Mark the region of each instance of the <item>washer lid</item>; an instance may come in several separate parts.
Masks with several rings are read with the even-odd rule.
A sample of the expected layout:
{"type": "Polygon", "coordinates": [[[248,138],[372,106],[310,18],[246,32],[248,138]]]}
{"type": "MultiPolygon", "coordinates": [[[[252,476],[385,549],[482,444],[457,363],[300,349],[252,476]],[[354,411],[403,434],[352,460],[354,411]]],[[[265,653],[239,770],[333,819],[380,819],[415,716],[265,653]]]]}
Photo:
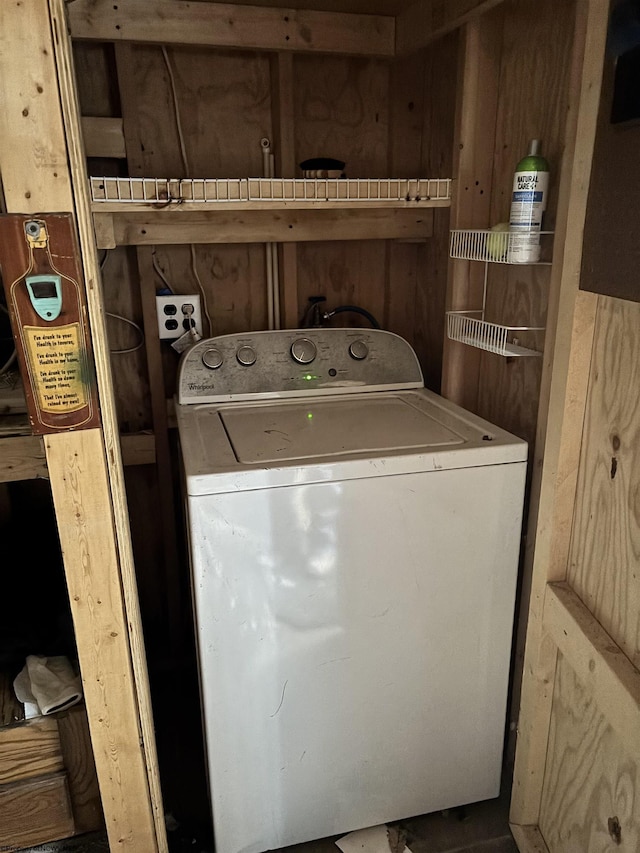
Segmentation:
{"type": "Polygon", "coordinates": [[[446,447],[465,443],[462,435],[435,419],[432,415],[415,407],[408,399],[393,396],[373,395],[368,398],[322,401],[312,398],[305,402],[278,405],[220,408],[220,415],[238,462],[246,464],[306,460],[357,454],[391,452],[446,447]]]}
{"type": "Polygon", "coordinates": [[[290,401],[212,404],[180,406],[176,409],[187,492],[191,495],[201,495],[383,476],[526,461],[527,443],[425,389],[411,391],[300,398],[290,401]]]}

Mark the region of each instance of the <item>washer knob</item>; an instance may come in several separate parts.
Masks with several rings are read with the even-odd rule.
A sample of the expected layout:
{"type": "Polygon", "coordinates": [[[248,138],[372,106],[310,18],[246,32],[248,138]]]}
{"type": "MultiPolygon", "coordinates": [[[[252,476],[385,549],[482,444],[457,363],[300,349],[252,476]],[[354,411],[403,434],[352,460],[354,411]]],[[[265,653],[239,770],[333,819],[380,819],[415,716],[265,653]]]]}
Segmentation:
{"type": "Polygon", "coordinates": [[[360,339],[352,342],[349,346],[349,353],[352,358],[356,360],[362,360],[366,358],[369,353],[369,349],[365,341],[360,339]]]}
{"type": "Polygon", "coordinates": [[[251,366],[256,362],[257,356],[255,350],[250,346],[246,345],[239,348],[236,354],[237,361],[244,366],[251,366]]]}
{"type": "Polygon", "coordinates": [[[205,350],[202,356],[202,363],[208,368],[213,369],[217,369],[222,366],[224,360],[221,351],[216,348],[211,348],[205,350]]]}
{"type": "Polygon", "coordinates": [[[315,344],[310,340],[306,338],[300,338],[295,340],[291,346],[291,355],[294,360],[301,364],[308,364],[314,361],[317,354],[317,349],[315,344]]]}

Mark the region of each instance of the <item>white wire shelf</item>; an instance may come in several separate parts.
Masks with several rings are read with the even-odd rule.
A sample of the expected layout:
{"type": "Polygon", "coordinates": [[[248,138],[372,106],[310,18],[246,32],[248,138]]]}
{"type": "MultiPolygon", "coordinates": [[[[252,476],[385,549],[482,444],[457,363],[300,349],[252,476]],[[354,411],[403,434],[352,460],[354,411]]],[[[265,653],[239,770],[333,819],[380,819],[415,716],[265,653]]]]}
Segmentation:
{"type": "Polygon", "coordinates": [[[366,202],[394,206],[410,204],[428,206],[433,203],[450,201],[451,179],[309,179],[258,178],[234,179],[181,179],[90,177],[91,198],[94,203],[141,204],[164,206],[193,203],[216,204],[263,202],[284,204],[291,203],[328,203],[346,204],[366,202]]]}
{"type": "Polygon", "coordinates": [[[488,322],[483,319],[484,311],[448,311],[447,316],[447,336],[452,340],[506,357],[539,357],[543,353],[522,345],[521,341],[523,337],[527,342],[534,332],[544,332],[544,327],[520,326],[509,326],[488,322]]]}
{"type": "Polygon", "coordinates": [[[450,254],[451,258],[504,264],[523,265],[523,263],[549,265],[552,231],[539,231],[526,233],[509,231],[497,231],[478,229],[457,229],[450,232],[450,254]],[[522,252],[518,251],[521,246],[525,240],[525,253],[533,259],[525,262],[516,259],[522,252]]]}

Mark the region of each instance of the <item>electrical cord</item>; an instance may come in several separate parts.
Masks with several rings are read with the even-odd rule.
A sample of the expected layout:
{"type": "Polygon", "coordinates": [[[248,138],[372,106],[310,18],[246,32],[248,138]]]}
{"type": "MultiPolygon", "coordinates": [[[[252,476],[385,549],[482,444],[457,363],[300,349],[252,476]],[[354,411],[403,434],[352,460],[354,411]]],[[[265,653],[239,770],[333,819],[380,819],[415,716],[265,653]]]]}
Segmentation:
{"type": "Polygon", "coordinates": [[[140,340],[135,346],[121,349],[110,349],[111,354],[126,354],[134,352],[140,349],[144,344],[145,338],[143,330],[140,326],[133,321],[121,315],[110,312],[105,312],[105,315],[114,319],[118,320],[131,326],[136,329],[140,336],[140,340]]]}
{"type": "MultiPolygon", "coordinates": [[[[117,349],[110,349],[110,354],[128,354],[137,351],[144,345],[145,337],[143,329],[135,322],[121,315],[111,312],[105,311],[105,316],[118,320],[133,327],[140,334],[140,340],[135,346],[127,348],[117,349]]],[[[100,260],[99,265],[101,272],[105,269],[109,253],[106,249],[103,256],[100,260]]]]}

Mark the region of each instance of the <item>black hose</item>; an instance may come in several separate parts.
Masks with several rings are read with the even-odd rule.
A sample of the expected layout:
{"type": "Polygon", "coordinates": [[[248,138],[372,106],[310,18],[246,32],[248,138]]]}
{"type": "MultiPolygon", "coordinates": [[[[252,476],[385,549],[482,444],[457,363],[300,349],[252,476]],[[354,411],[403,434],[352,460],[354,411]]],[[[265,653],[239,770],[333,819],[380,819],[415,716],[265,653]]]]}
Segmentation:
{"type": "Polygon", "coordinates": [[[377,329],[381,328],[380,324],[372,314],[366,310],[358,306],[348,305],[340,306],[328,312],[325,316],[330,317],[337,314],[347,312],[360,314],[368,320],[373,328],[377,329]]]}

